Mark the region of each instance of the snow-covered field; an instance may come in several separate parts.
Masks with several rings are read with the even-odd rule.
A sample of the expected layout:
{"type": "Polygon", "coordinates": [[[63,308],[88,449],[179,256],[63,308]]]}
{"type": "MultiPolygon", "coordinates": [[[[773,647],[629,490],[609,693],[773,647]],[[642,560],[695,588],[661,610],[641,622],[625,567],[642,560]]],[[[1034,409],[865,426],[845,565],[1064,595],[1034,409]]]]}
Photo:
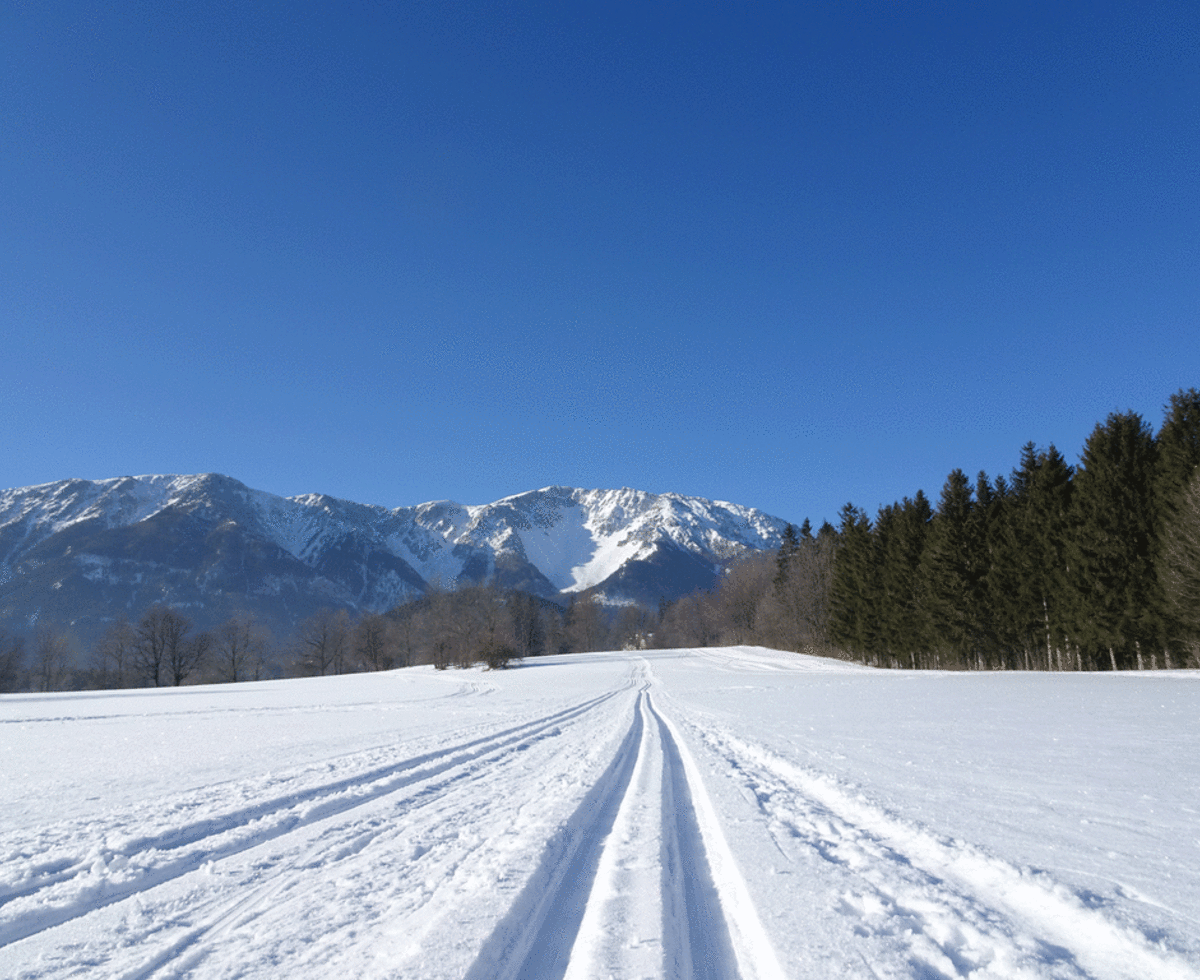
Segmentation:
{"type": "Polygon", "coordinates": [[[409,978],[914,978],[991,977],[1200,978],[1200,673],[970,674],[878,671],[755,648],[546,657],[505,672],[427,670],[205,688],[0,697],[0,977],[409,978]]]}

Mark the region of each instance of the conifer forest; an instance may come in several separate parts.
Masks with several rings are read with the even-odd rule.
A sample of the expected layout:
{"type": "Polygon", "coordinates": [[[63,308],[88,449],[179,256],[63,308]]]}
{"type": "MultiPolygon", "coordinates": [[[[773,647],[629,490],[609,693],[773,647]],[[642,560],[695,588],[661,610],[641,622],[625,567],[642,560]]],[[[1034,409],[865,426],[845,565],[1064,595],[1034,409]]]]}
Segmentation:
{"type": "MultiPolygon", "coordinates": [[[[1136,412],[1113,413],[1096,425],[1073,466],[1055,446],[1024,445],[1010,477],[950,471],[934,505],[922,490],[880,509],[873,518],[850,502],[842,508],[837,526],[789,534],[772,567],[758,571],[761,594],[745,637],[787,648],[822,651],[882,667],[974,669],[1113,670],[1200,667],[1200,391],[1191,389],[1171,395],[1158,433],[1136,412]]],[[[731,595],[713,597],[726,626],[739,602],[731,595]]],[[[720,591],[736,592],[744,571],[733,569],[720,591]]]]}

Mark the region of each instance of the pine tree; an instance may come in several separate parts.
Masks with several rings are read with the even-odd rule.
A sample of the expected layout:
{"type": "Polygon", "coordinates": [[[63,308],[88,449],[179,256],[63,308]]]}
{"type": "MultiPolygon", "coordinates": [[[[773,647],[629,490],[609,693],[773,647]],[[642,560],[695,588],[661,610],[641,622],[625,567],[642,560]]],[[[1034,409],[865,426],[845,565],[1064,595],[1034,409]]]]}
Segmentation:
{"type": "Polygon", "coordinates": [[[1064,595],[1065,549],[1069,530],[1072,470],[1053,445],[1040,453],[1031,441],[1022,448],[1020,465],[1014,469],[994,547],[989,575],[989,593],[1000,618],[1003,643],[1039,666],[1056,667],[1067,644],[1066,620],[1067,600],[1064,595]]]}
{"type": "MultiPolygon", "coordinates": [[[[923,492],[919,490],[913,499],[907,498],[890,508],[888,533],[883,537],[880,573],[884,598],[882,619],[885,645],[904,663],[914,668],[931,665],[926,662],[925,655],[929,648],[927,625],[921,602],[921,561],[933,511],[923,492]]],[[[883,510],[877,528],[885,521],[883,510]]]]}
{"type": "Polygon", "coordinates": [[[1168,620],[1172,628],[1171,638],[1182,655],[1178,663],[1200,666],[1200,466],[1196,467],[1190,482],[1175,504],[1170,522],[1162,529],[1157,570],[1164,594],[1168,620]]]}
{"type": "Polygon", "coordinates": [[[978,526],[972,519],[974,503],[969,482],[961,469],[955,469],[948,477],[940,496],[938,509],[931,526],[922,562],[923,598],[934,642],[964,666],[975,666],[980,656],[979,639],[976,629],[980,550],[977,538],[978,526]]]}
{"type": "Polygon", "coordinates": [[[785,528],[776,560],[776,573],[774,579],[774,586],[777,593],[785,589],[790,573],[792,563],[800,549],[800,544],[795,527],[789,522],[785,528]]]}
{"type": "Polygon", "coordinates": [[[1182,496],[1200,462],[1200,391],[1194,388],[1181,390],[1171,396],[1164,410],[1164,422],[1156,438],[1158,457],[1155,479],[1155,491],[1161,520],[1169,517],[1182,496]]]}
{"type": "Polygon", "coordinates": [[[1152,487],[1156,473],[1157,447],[1148,425],[1134,412],[1110,414],[1104,424],[1096,427],[1086,443],[1075,482],[1075,525],[1068,550],[1076,632],[1097,665],[1118,669],[1136,666],[1139,648],[1154,649],[1157,627],[1154,614],[1156,581],[1153,568],[1155,511],[1152,487]]]}
{"type": "MultiPolygon", "coordinates": [[[[1164,410],[1164,422],[1156,438],[1158,457],[1155,483],[1156,531],[1159,538],[1175,534],[1180,524],[1186,525],[1189,519],[1182,511],[1190,506],[1185,499],[1189,484],[1200,463],[1200,392],[1193,388],[1186,391],[1182,389],[1171,396],[1164,410]]],[[[1188,611],[1178,604],[1179,593],[1167,596],[1165,574],[1177,575],[1178,571],[1169,573],[1164,556],[1159,554],[1154,557],[1158,581],[1159,618],[1162,625],[1162,640],[1173,647],[1176,656],[1186,655],[1186,649],[1180,645],[1190,632],[1188,611]]],[[[1178,579],[1174,577],[1172,588],[1179,586],[1178,579]]],[[[1164,657],[1170,657],[1170,651],[1164,649],[1164,657]]]]}
{"type": "Polygon", "coordinates": [[[865,658],[878,653],[877,635],[878,599],[876,565],[871,525],[866,513],[848,502],[839,512],[840,526],[830,594],[830,636],[834,642],[865,658]]]}

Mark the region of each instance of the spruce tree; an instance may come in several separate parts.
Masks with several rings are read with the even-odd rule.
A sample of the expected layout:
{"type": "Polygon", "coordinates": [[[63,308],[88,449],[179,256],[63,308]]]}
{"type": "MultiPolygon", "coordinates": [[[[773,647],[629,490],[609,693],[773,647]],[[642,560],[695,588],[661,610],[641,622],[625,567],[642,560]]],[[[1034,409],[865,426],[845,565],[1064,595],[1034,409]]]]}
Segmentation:
{"type": "MultiPolygon", "coordinates": [[[[1186,525],[1190,519],[1182,510],[1192,506],[1184,500],[1200,461],[1200,392],[1193,388],[1173,393],[1165,407],[1163,424],[1156,438],[1158,457],[1155,484],[1156,528],[1157,537],[1163,541],[1168,534],[1174,535],[1181,524],[1186,525]]],[[[1169,597],[1166,593],[1167,583],[1163,576],[1168,567],[1162,554],[1155,556],[1158,584],[1159,617],[1162,627],[1162,641],[1173,647],[1175,657],[1186,656],[1186,651],[1180,644],[1189,632],[1187,611],[1178,604],[1178,591],[1169,597]]],[[[1164,658],[1171,656],[1172,650],[1164,649],[1164,658]]],[[[1178,586],[1179,579],[1174,577],[1172,588],[1178,586]]]]}
{"type": "Polygon", "coordinates": [[[848,502],[839,513],[840,526],[830,594],[830,635],[833,642],[865,658],[878,653],[877,632],[878,596],[874,541],[870,522],[865,512],[848,502]]]}
{"type": "Polygon", "coordinates": [[[1182,496],[1200,462],[1200,391],[1193,388],[1186,390],[1181,389],[1170,397],[1164,411],[1164,422],[1156,438],[1158,453],[1155,487],[1160,520],[1169,517],[1182,496]]]}
{"type": "Polygon", "coordinates": [[[1040,453],[1031,441],[1022,448],[1020,465],[1013,471],[999,554],[994,557],[990,583],[994,600],[1005,608],[1012,641],[1040,664],[1057,667],[1070,640],[1067,630],[1068,599],[1065,594],[1066,544],[1070,526],[1073,471],[1053,445],[1040,453]]]}
{"type": "Polygon", "coordinates": [[[1001,475],[992,485],[986,473],[981,471],[976,480],[975,502],[971,512],[972,538],[976,550],[973,556],[974,593],[971,606],[971,629],[977,649],[989,663],[996,663],[1003,667],[1021,667],[1017,651],[1019,644],[1013,624],[1013,611],[1007,594],[994,586],[997,562],[1003,563],[1005,547],[1005,521],[1009,495],[1007,483],[1001,475]]]}
{"type": "Polygon", "coordinates": [[[881,558],[881,580],[884,597],[884,627],[887,645],[904,663],[915,668],[936,665],[925,659],[930,647],[926,618],[921,603],[921,561],[932,517],[932,509],[923,492],[918,490],[914,499],[907,498],[891,508],[890,529],[884,540],[881,558]]]}
{"type": "Polygon", "coordinates": [[[934,640],[964,667],[976,666],[978,653],[978,638],[975,632],[977,591],[979,584],[979,547],[976,522],[971,519],[974,503],[969,482],[961,469],[955,469],[948,477],[940,496],[938,510],[932,522],[922,561],[922,581],[924,589],[924,602],[934,640]]]}
{"type": "Polygon", "coordinates": [[[795,527],[789,522],[785,527],[776,559],[776,573],[774,579],[774,586],[777,593],[785,588],[790,575],[792,563],[800,549],[800,544],[795,527]]]}
{"type": "Polygon", "coordinates": [[[1156,639],[1154,552],[1155,509],[1153,491],[1157,457],[1156,444],[1149,427],[1136,412],[1110,414],[1104,424],[1096,427],[1086,443],[1074,484],[1075,525],[1068,549],[1071,584],[1074,597],[1075,630],[1097,666],[1118,669],[1137,666],[1137,654],[1144,646],[1148,653],[1156,639]]]}
{"type": "Polygon", "coordinates": [[[1177,500],[1169,523],[1162,528],[1157,569],[1164,595],[1168,622],[1172,630],[1170,637],[1175,647],[1175,664],[1200,666],[1200,466],[1196,467],[1189,483],[1177,500]]]}

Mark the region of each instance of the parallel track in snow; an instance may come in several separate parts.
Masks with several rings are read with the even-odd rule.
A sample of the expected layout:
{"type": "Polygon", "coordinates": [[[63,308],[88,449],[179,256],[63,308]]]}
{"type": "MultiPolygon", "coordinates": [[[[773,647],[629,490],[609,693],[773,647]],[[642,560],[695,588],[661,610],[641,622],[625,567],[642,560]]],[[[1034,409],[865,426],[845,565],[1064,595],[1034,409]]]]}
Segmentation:
{"type": "Polygon", "coordinates": [[[101,894],[88,879],[95,865],[89,860],[45,868],[31,880],[0,896],[0,949],[147,892],[211,866],[333,818],[353,816],[354,811],[401,792],[413,797],[410,809],[459,782],[538,741],[554,737],[620,692],[609,692],[570,707],[488,735],[357,772],[352,775],[265,800],[125,843],[120,859],[151,855],[138,876],[122,880],[106,880],[101,894]]]}
{"type": "Polygon", "coordinates": [[[945,839],[839,787],[831,778],[808,770],[723,730],[710,728],[701,735],[708,748],[726,761],[769,819],[779,850],[786,854],[807,847],[857,883],[840,897],[840,911],[857,922],[857,934],[883,936],[908,947],[908,957],[918,970],[939,977],[1052,977],[1064,980],[1198,980],[1200,974],[1182,955],[1105,916],[1046,874],[1023,871],[962,841],[945,839]]]}
{"type": "Polygon", "coordinates": [[[484,946],[465,980],[585,980],[592,977],[662,976],[686,980],[782,980],[783,975],[740,880],[693,761],[668,720],[655,705],[647,672],[628,730],[610,764],[568,822],[547,845],[539,867],[484,946]]]}

